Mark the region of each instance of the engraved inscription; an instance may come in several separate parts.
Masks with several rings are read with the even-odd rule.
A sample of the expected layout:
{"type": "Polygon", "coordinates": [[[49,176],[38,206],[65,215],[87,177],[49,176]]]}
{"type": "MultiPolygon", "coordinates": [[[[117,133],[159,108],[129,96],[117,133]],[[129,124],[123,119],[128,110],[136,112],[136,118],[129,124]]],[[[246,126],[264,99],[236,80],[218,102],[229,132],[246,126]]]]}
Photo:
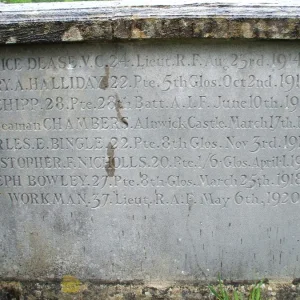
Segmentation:
{"type": "Polygon", "coordinates": [[[264,43],[262,51],[242,46],[236,49],[225,43],[222,49],[195,43],[189,49],[184,45],[164,48],[142,44],[133,49],[131,45],[91,45],[66,47],[62,52],[55,48],[51,53],[36,50],[31,53],[3,53],[0,60],[0,171],[1,200],[14,207],[46,205],[67,206],[71,205],[94,209],[104,209],[110,206],[158,207],[177,206],[211,207],[223,210],[232,207],[252,206],[273,207],[300,205],[299,187],[300,183],[300,134],[299,90],[300,86],[300,53],[294,45],[273,49],[264,43]]]}
{"type": "Polygon", "coordinates": [[[219,275],[230,279],[275,277],[286,278],[300,276],[299,255],[300,167],[300,55],[298,42],[190,40],[186,41],[116,42],[83,44],[30,45],[2,47],[0,53],[0,214],[3,225],[0,231],[0,256],[4,260],[0,273],[5,278],[35,278],[60,280],[63,274],[72,274],[84,279],[89,278],[106,282],[141,279],[145,282],[168,282],[213,279],[219,275]]]}

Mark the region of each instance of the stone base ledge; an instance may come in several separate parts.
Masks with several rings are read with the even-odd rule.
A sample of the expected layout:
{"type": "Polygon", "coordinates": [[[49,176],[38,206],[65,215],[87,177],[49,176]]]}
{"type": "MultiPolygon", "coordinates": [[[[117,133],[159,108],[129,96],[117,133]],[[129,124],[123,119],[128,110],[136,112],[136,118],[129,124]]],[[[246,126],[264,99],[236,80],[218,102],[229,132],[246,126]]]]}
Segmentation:
{"type": "MultiPolygon", "coordinates": [[[[215,299],[209,290],[207,285],[194,283],[193,284],[167,283],[152,284],[124,283],[99,283],[91,281],[86,281],[82,282],[73,276],[66,276],[60,281],[53,282],[27,281],[0,281],[0,300],[80,300],[84,299],[93,300],[130,300],[153,299],[161,299],[190,300],[195,299],[204,300],[215,299]]],[[[262,285],[262,291],[263,299],[278,300],[300,300],[300,285],[297,279],[292,282],[282,281],[266,281],[262,285]]],[[[225,281],[226,290],[230,291],[237,290],[244,295],[246,300],[250,291],[254,284],[249,282],[237,283],[232,282],[227,284],[225,281]]]]}
{"type": "Polygon", "coordinates": [[[147,39],[190,38],[260,39],[300,39],[300,6],[299,1],[295,0],[276,1],[272,0],[260,1],[255,0],[247,1],[232,0],[228,1],[198,1],[174,0],[170,6],[170,1],[106,1],[62,3],[0,4],[0,44],[63,42],[74,42],[110,40],[147,39]]]}

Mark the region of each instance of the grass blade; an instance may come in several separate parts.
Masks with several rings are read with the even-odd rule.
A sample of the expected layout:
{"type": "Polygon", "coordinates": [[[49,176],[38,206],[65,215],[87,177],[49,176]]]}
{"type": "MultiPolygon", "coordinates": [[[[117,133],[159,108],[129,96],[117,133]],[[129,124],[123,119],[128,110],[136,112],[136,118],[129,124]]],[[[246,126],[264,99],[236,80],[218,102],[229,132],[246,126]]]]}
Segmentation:
{"type": "Polygon", "coordinates": [[[239,296],[238,292],[234,290],[233,294],[234,298],[234,300],[239,300],[239,296]]]}
{"type": "Polygon", "coordinates": [[[214,288],[213,286],[208,286],[211,293],[216,297],[218,297],[218,293],[217,292],[214,288]]]}

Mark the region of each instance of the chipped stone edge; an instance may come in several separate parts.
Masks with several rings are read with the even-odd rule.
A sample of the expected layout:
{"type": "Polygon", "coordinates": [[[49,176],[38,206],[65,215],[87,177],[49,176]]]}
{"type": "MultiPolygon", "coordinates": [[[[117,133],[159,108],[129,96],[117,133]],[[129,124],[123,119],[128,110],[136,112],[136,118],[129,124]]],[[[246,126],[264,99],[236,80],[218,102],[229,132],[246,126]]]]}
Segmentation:
{"type": "Polygon", "coordinates": [[[39,4],[17,5],[4,4],[0,5],[0,44],[40,43],[55,42],[69,42],[127,40],[172,39],[192,38],[197,39],[276,39],[295,40],[300,39],[300,5],[281,5],[277,3],[259,4],[255,2],[244,5],[237,5],[234,0],[227,2],[213,2],[194,4],[187,4],[182,0],[182,4],[177,0],[173,6],[154,5],[140,6],[132,6],[125,3],[114,1],[105,1],[100,4],[82,3],[63,3],[47,4],[43,7],[39,4]]]}

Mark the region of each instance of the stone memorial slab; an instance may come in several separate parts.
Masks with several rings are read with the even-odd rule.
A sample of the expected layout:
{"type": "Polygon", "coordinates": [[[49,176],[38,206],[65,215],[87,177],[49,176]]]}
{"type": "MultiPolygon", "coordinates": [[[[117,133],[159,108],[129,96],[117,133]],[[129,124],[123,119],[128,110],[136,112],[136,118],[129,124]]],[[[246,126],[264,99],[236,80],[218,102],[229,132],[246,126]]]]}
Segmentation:
{"type": "Polygon", "coordinates": [[[81,278],[114,282],[120,280],[168,281],[179,280],[189,281],[214,279],[219,275],[233,279],[288,278],[300,276],[299,260],[300,244],[299,233],[300,187],[300,55],[298,43],[278,41],[184,41],[144,42],[5,46],[0,49],[0,216],[1,220],[0,241],[1,278],[40,279],[58,279],[68,273],[81,278]]]}

